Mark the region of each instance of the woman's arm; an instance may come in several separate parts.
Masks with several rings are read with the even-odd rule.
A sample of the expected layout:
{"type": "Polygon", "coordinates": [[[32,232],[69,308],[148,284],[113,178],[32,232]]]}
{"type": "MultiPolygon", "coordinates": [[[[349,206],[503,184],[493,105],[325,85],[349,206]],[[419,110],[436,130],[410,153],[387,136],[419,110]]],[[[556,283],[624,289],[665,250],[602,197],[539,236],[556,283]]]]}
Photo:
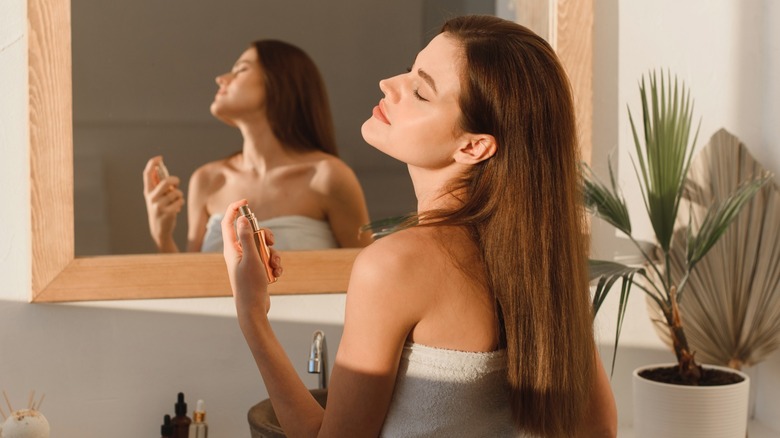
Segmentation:
{"type": "Polygon", "coordinates": [[[187,210],[188,214],[187,247],[187,252],[200,252],[201,250],[206,231],[209,215],[206,205],[210,187],[210,179],[205,165],[195,170],[190,179],[188,189],[187,210]]]}
{"type": "Polygon", "coordinates": [[[595,357],[596,363],[596,369],[594,383],[589,406],[585,416],[585,423],[581,429],[583,432],[582,437],[593,438],[613,438],[617,436],[617,409],[609,380],[597,350],[595,357]]]}
{"type": "Polygon", "coordinates": [[[280,423],[288,436],[376,436],[381,429],[392,395],[398,365],[404,341],[420,316],[418,303],[402,284],[404,265],[412,260],[407,251],[387,252],[388,245],[373,245],[362,252],[355,263],[350,280],[344,330],[330,382],[327,409],[323,410],[316,402],[298,376],[272,330],[267,318],[268,302],[267,284],[255,250],[243,252],[242,248],[252,248],[251,232],[247,220],[240,217],[236,224],[238,241],[232,224],[237,215],[237,208],[246,201],[231,204],[222,223],[225,246],[224,254],[236,302],[239,323],[262,377],[280,423]]]}
{"type": "Polygon", "coordinates": [[[369,217],[364,195],[360,183],[351,169],[344,163],[337,159],[328,159],[318,170],[318,176],[314,183],[315,187],[323,194],[327,219],[340,247],[344,248],[351,247],[364,247],[373,242],[369,232],[360,232],[361,227],[369,222],[369,217]]]}
{"type": "Polygon", "coordinates": [[[143,172],[144,190],[144,196],[147,210],[148,220],[151,235],[157,247],[160,252],[179,252],[173,238],[173,231],[176,225],[177,216],[184,203],[183,192],[178,188],[179,178],[172,175],[160,181],[158,177],[157,168],[162,160],[162,156],[155,156],[148,161],[143,172]]]}

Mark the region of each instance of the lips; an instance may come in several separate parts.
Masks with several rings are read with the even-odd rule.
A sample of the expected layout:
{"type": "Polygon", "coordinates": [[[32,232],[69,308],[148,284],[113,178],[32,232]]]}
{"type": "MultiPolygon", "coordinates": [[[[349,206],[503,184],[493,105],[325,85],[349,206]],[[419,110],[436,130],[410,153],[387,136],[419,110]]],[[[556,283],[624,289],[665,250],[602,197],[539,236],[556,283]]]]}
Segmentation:
{"type": "Polygon", "coordinates": [[[384,123],[389,125],[391,124],[388,118],[387,117],[383,107],[385,102],[381,99],[378,105],[374,107],[372,114],[374,117],[378,119],[384,123]]]}

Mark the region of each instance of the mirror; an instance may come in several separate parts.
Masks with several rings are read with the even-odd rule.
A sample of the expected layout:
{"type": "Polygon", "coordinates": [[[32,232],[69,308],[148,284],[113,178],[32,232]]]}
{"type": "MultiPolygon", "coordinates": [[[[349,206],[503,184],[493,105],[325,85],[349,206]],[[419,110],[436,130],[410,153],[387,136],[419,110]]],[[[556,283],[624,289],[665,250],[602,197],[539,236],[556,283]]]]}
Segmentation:
{"type": "MultiPolygon", "coordinates": [[[[231,295],[221,254],[127,255],[76,257],[74,249],[72,84],[71,79],[70,1],[28,0],[29,42],[30,143],[32,231],[32,302],[226,296],[231,295]]],[[[581,108],[590,108],[590,39],[592,20],[592,4],[585,2],[551,2],[538,9],[540,2],[532,0],[517,0],[510,3],[517,13],[541,25],[532,28],[559,29],[560,33],[551,31],[565,65],[577,66],[569,69],[578,99],[580,123],[585,133],[589,130],[590,112],[581,113],[581,108]]],[[[351,249],[293,252],[285,253],[286,280],[274,284],[271,289],[273,294],[329,293],[345,291],[352,262],[358,251],[351,249]]],[[[589,150],[588,141],[582,140],[584,150],[589,150]]],[[[237,55],[230,51],[230,59],[237,55]]]]}
{"type": "MultiPolygon", "coordinates": [[[[182,1],[117,3],[85,0],[72,3],[75,256],[151,253],[158,252],[150,239],[139,175],[149,157],[162,154],[171,174],[179,176],[186,196],[190,174],[199,166],[241,150],[240,132],[215,119],[208,110],[217,89],[214,77],[230,70],[237,57],[256,39],[277,39],[292,43],[307,52],[321,71],[329,93],[340,156],[354,170],[363,187],[372,219],[405,214],[415,209],[416,201],[405,165],[375,150],[361,139],[360,128],[381,96],[377,80],[402,72],[434,33],[446,10],[463,10],[458,1],[437,2],[413,0],[373,3],[356,0],[338,0],[313,3],[309,0],[267,1],[235,1],[194,3],[182,1]]],[[[179,214],[174,236],[179,248],[186,248],[187,209],[179,214]]],[[[481,10],[469,7],[471,13],[495,13],[491,2],[481,2],[481,10]]]]}

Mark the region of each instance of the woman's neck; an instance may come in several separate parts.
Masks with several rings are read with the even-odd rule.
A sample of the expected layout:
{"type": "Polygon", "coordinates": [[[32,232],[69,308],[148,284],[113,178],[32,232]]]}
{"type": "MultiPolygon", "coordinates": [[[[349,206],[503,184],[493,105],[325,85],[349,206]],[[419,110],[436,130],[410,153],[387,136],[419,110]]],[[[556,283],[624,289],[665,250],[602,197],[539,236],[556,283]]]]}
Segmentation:
{"type": "Polygon", "coordinates": [[[422,213],[427,211],[443,209],[453,209],[460,205],[462,201],[453,191],[454,185],[463,174],[463,169],[459,166],[449,166],[445,168],[432,170],[408,166],[409,171],[412,181],[418,203],[417,208],[418,213],[422,213]]]}
{"type": "Polygon", "coordinates": [[[254,120],[237,122],[237,126],[242,134],[243,139],[242,156],[243,154],[242,167],[245,170],[253,170],[259,173],[263,173],[268,169],[290,161],[291,156],[291,152],[274,134],[266,118],[264,118],[254,120]]]}

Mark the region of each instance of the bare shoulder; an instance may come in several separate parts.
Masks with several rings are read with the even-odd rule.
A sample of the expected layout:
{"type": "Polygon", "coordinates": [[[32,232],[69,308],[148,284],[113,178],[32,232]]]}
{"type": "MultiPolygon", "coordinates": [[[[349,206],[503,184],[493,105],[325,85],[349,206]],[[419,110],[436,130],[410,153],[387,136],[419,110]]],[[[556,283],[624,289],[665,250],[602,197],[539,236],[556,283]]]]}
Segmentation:
{"type": "Polygon", "coordinates": [[[229,162],[232,158],[230,157],[217,160],[211,161],[198,167],[192,174],[191,180],[196,180],[201,183],[207,183],[217,178],[224,178],[225,171],[227,170],[230,165],[229,162]]]}
{"type": "Polygon", "coordinates": [[[391,234],[376,241],[360,252],[353,266],[353,276],[368,277],[373,282],[383,283],[388,282],[392,284],[403,282],[407,288],[426,283],[430,266],[434,259],[439,258],[439,245],[434,237],[435,229],[426,227],[414,227],[391,234]]]}
{"type": "Polygon", "coordinates": [[[434,289],[428,272],[430,258],[426,258],[426,252],[435,251],[434,243],[427,230],[411,228],[382,238],[363,249],[354,262],[347,295],[347,318],[360,314],[371,315],[376,321],[390,321],[402,328],[406,334],[422,319],[432,304],[430,291],[434,289]]]}
{"type": "Polygon", "coordinates": [[[234,157],[229,157],[223,159],[212,161],[199,166],[193,173],[190,179],[190,189],[195,190],[202,191],[216,186],[218,181],[224,181],[226,171],[232,166],[231,161],[234,157]]]}
{"type": "Polygon", "coordinates": [[[312,181],[312,186],[318,190],[327,193],[343,190],[349,188],[358,183],[357,178],[351,168],[339,158],[328,154],[323,153],[317,155],[317,158],[312,162],[315,172],[312,181]]]}

